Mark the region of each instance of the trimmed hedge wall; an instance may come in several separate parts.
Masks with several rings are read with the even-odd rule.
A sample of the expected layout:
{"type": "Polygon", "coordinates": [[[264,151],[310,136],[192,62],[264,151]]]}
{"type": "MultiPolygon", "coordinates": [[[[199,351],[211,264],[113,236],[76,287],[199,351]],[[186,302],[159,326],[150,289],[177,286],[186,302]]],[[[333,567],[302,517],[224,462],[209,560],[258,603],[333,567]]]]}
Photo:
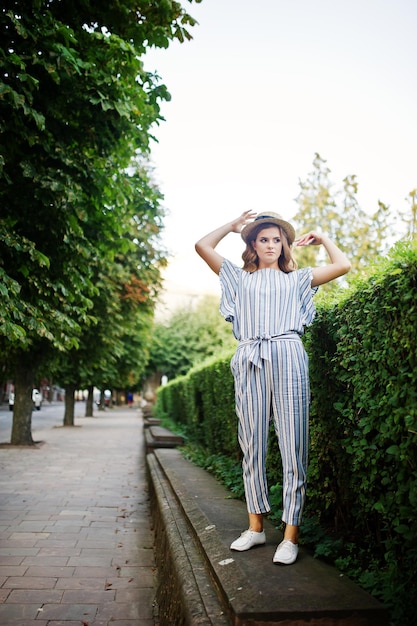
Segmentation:
{"type": "MultiPolygon", "coordinates": [[[[337,302],[318,301],[316,320],[304,337],[310,361],[310,375],[312,392],[309,479],[306,517],[313,517],[334,536],[343,536],[344,549],[331,555],[339,567],[347,566],[359,582],[392,608],[392,623],[404,625],[414,623],[417,606],[417,244],[413,242],[399,245],[371,271],[369,276],[344,293],[337,302]]],[[[210,454],[220,454],[239,461],[240,451],[237,442],[233,384],[229,354],[193,370],[158,391],[156,413],[168,416],[182,426],[190,442],[204,449],[210,454]]],[[[271,487],[281,483],[279,456],[274,438],[275,453],[269,454],[270,466],[268,472],[271,487]]]]}
{"type": "Polygon", "coordinates": [[[190,441],[212,454],[220,454],[240,460],[240,453],[237,442],[237,418],[235,412],[234,389],[233,379],[230,368],[230,360],[233,353],[226,355],[219,359],[207,361],[200,366],[192,369],[187,375],[177,378],[158,390],[155,415],[173,419],[190,441]]]}

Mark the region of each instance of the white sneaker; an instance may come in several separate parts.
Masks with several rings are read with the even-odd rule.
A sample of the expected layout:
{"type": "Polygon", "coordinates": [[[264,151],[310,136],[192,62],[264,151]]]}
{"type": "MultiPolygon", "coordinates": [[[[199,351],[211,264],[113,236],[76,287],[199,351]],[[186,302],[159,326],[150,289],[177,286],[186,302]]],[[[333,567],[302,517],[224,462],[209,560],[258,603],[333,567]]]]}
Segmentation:
{"type": "Polygon", "coordinates": [[[266,539],[264,531],[258,532],[253,531],[249,529],[241,534],[239,538],[232,542],[230,549],[240,551],[245,551],[255,546],[265,544],[266,539]]]}
{"type": "Polygon", "coordinates": [[[283,540],[278,546],[274,555],[273,560],[274,563],[277,563],[289,565],[295,562],[297,558],[298,554],[298,545],[294,544],[289,540],[283,540]]]}

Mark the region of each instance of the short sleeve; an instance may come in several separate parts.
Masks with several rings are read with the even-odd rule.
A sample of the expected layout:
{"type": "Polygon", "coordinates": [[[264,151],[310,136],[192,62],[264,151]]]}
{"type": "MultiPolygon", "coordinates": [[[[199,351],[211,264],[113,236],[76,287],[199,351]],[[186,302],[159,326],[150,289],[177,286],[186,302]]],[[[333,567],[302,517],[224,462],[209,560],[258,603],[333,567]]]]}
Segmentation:
{"type": "Polygon", "coordinates": [[[310,326],[313,322],[316,312],[313,298],[319,287],[311,287],[311,283],[313,276],[312,269],[310,266],[297,271],[299,278],[299,292],[301,316],[301,321],[303,326],[310,326]]]}
{"type": "Polygon", "coordinates": [[[241,274],[242,270],[226,259],[224,259],[219,274],[221,289],[220,314],[221,313],[227,322],[233,322],[235,315],[235,311],[236,297],[240,274],[241,274]]]}

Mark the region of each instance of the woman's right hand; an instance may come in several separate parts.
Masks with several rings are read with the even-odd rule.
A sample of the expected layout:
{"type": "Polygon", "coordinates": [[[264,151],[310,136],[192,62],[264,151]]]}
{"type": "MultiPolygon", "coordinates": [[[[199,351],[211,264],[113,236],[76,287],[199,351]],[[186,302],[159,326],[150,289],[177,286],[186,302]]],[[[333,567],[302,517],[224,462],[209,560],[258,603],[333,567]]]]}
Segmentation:
{"type": "Polygon", "coordinates": [[[245,225],[251,221],[257,216],[257,212],[252,210],[247,210],[242,213],[238,218],[234,219],[231,223],[232,232],[240,233],[245,225]]]}
{"type": "Polygon", "coordinates": [[[216,274],[219,274],[221,266],[223,262],[223,256],[218,253],[215,249],[219,242],[230,233],[233,232],[240,233],[243,227],[257,215],[254,211],[249,210],[244,212],[237,218],[227,223],[201,238],[195,245],[196,251],[216,274]]]}

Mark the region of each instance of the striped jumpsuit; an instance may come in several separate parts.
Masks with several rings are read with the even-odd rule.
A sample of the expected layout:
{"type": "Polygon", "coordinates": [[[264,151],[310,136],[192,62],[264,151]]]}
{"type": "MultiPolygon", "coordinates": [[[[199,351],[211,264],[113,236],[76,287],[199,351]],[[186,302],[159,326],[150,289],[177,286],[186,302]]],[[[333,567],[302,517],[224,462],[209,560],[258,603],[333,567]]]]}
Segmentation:
{"type": "Polygon", "coordinates": [[[243,454],[242,466],[247,508],[250,513],[262,514],[271,511],[266,475],[266,456],[270,420],[273,418],[281,455],[283,470],[283,522],[293,525],[300,525],[305,498],[308,455],[308,424],[310,395],[308,369],[308,358],[301,340],[305,326],[311,325],[316,314],[312,297],[317,289],[311,287],[312,271],[309,267],[288,273],[268,268],[249,273],[225,259],[220,270],[220,281],[222,290],[220,312],[233,326],[233,334],[240,343],[230,363],[235,383],[236,412],[239,419],[238,438],[243,454]]]}

